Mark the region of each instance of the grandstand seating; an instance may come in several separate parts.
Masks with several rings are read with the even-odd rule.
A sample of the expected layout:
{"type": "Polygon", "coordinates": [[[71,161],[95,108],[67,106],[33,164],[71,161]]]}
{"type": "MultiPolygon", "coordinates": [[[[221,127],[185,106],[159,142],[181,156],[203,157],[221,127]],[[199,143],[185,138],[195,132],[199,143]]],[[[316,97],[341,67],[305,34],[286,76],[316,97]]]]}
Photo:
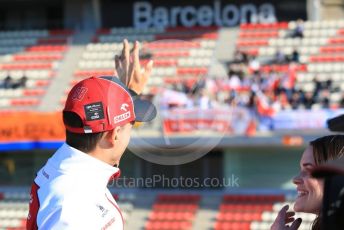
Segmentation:
{"type": "Polygon", "coordinates": [[[9,75],[14,82],[20,81],[25,75],[27,80],[25,86],[10,87],[2,87],[0,90],[1,99],[0,100],[0,108],[22,109],[33,108],[39,104],[42,97],[45,93],[46,89],[50,82],[51,78],[55,76],[58,67],[63,58],[64,53],[68,48],[68,41],[74,32],[67,30],[32,30],[30,31],[4,31],[0,32],[0,75],[1,83],[9,75]]]}
{"type": "Polygon", "coordinates": [[[262,221],[262,212],[265,211],[272,210],[272,206],[275,201],[284,201],[284,196],[280,196],[272,195],[271,196],[265,195],[264,196],[258,195],[226,195],[223,197],[223,201],[219,208],[219,211],[214,228],[216,230],[226,229],[241,230],[250,229],[250,225],[252,221],[262,221]]]}
{"type": "Polygon", "coordinates": [[[163,194],[157,196],[157,198],[152,208],[153,209],[149,216],[148,220],[145,227],[146,230],[153,230],[157,229],[161,230],[166,229],[184,230],[192,228],[192,223],[195,219],[195,215],[199,206],[198,205],[201,197],[198,195],[161,195],[163,194]]]}
{"type": "MultiPolygon", "coordinates": [[[[258,57],[262,62],[272,59],[278,50],[289,56],[296,48],[300,54],[300,64],[296,66],[297,75],[295,88],[308,92],[313,92],[315,88],[314,78],[319,78],[325,81],[329,79],[333,81],[332,87],[329,89],[332,95],[330,97],[330,108],[338,108],[339,102],[342,98],[338,91],[344,88],[344,84],[342,84],[344,77],[341,72],[344,70],[344,51],[343,47],[344,41],[343,20],[338,20],[334,21],[323,21],[315,22],[307,21],[303,23],[304,27],[303,38],[290,36],[298,23],[294,21],[288,22],[282,22],[264,25],[256,24],[244,24],[240,26],[239,36],[237,43],[239,49],[247,53],[258,57]]],[[[269,72],[273,70],[286,72],[288,69],[288,65],[276,66],[269,65],[262,66],[263,72],[269,72]]]]}
{"type": "MultiPolygon", "coordinates": [[[[182,28],[166,29],[167,30],[153,28],[143,30],[132,28],[121,28],[101,29],[97,31],[92,43],[88,44],[77,69],[74,73],[75,78],[71,80],[71,85],[73,85],[82,78],[93,76],[108,75],[113,75],[114,66],[114,58],[115,54],[119,54],[122,47],[122,41],[125,37],[131,42],[136,40],[140,41],[143,47],[141,53],[151,54],[154,61],[154,68],[145,93],[153,92],[151,91],[165,83],[170,84],[175,78],[180,81],[193,79],[193,83],[200,76],[207,74],[211,61],[217,37],[217,28],[196,28],[192,30],[186,30],[182,28]]],[[[65,99],[60,100],[63,104],[65,99]]]]}
{"type": "MultiPolygon", "coordinates": [[[[214,230],[228,229],[235,230],[251,230],[265,230],[270,228],[276,217],[279,210],[286,204],[284,195],[234,195],[224,195],[222,202],[219,207],[219,212],[216,218],[216,222],[214,225],[214,230]]],[[[303,223],[300,229],[309,229],[310,222],[315,218],[313,215],[305,214],[302,215],[303,223]]],[[[290,208],[293,205],[289,202],[290,208]]]]}
{"type": "Polygon", "coordinates": [[[29,200],[29,194],[21,192],[5,192],[1,193],[0,200],[0,230],[22,230],[26,229],[26,220],[28,212],[29,200]]]}
{"type": "MultiPolygon", "coordinates": [[[[269,229],[276,217],[278,212],[284,205],[289,204],[290,208],[294,205],[283,195],[253,195],[231,194],[229,195],[223,195],[222,201],[219,207],[219,211],[214,223],[214,230],[228,229],[235,230],[264,230],[269,229]]],[[[169,229],[181,230],[186,229],[192,229],[195,220],[197,212],[201,209],[200,204],[201,198],[206,196],[201,193],[196,194],[157,194],[147,221],[145,225],[145,229],[149,230],[160,229],[158,230],[169,229]]],[[[9,191],[0,193],[0,230],[24,230],[28,211],[29,194],[21,191],[9,191]]],[[[121,192],[113,195],[122,211],[122,215],[126,224],[130,221],[130,216],[135,210],[136,193],[121,192]]],[[[297,217],[301,217],[303,220],[300,230],[307,230],[316,216],[310,214],[297,214],[297,217]]]]}
{"type": "MultiPolygon", "coordinates": [[[[0,193],[0,230],[22,230],[26,229],[26,220],[28,212],[29,204],[29,200],[30,198],[28,193],[22,192],[18,192],[14,191],[12,192],[8,192],[0,193]]],[[[118,194],[113,194],[114,198],[116,199],[117,203],[121,209],[122,215],[125,222],[128,222],[130,215],[134,208],[133,204],[136,198],[135,194],[131,193],[120,193],[118,194]]]]}

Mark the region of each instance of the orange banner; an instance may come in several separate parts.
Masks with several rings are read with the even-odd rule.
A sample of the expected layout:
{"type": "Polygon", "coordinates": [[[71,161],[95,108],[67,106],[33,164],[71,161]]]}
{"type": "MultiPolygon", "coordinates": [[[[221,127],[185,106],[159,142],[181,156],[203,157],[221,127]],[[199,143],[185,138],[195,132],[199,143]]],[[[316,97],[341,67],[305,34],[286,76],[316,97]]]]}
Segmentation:
{"type": "Polygon", "coordinates": [[[43,112],[11,112],[1,113],[0,111],[0,142],[27,141],[63,141],[65,138],[65,130],[62,119],[62,112],[41,113],[43,112]]]}

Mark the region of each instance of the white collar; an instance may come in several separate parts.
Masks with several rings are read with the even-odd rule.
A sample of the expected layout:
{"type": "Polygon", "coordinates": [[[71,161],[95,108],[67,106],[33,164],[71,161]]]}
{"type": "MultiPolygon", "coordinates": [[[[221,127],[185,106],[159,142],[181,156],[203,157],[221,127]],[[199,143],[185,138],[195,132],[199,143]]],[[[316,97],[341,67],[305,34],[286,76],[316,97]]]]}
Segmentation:
{"type": "Polygon", "coordinates": [[[63,174],[70,175],[79,176],[82,181],[84,180],[91,185],[97,184],[97,185],[106,187],[110,179],[111,178],[120,171],[119,168],[110,165],[104,162],[93,157],[88,154],[74,148],[65,143],[64,143],[48,161],[48,165],[52,166],[63,174]]]}

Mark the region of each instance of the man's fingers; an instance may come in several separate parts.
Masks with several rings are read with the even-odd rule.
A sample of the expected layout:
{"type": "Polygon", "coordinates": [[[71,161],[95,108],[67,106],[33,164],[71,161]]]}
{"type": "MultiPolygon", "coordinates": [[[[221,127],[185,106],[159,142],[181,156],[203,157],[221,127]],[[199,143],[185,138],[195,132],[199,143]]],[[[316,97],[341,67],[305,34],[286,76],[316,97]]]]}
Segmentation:
{"type": "Polygon", "coordinates": [[[129,44],[127,39],[124,39],[123,41],[123,45],[121,57],[123,59],[125,59],[128,55],[130,51],[129,50],[129,44]]]}
{"type": "Polygon", "coordinates": [[[151,75],[153,68],[153,64],[154,64],[153,60],[150,60],[146,65],[144,69],[144,77],[147,78],[151,75]]]}
{"type": "Polygon", "coordinates": [[[300,226],[302,222],[302,220],[303,219],[299,218],[295,220],[292,224],[289,229],[292,230],[297,230],[300,226]]]}
{"type": "Polygon", "coordinates": [[[120,68],[120,59],[118,55],[115,55],[115,66],[116,70],[118,68],[120,68]]]}
{"type": "Polygon", "coordinates": [[[125,60],[129,62],[130,58],[130,47],[129,43],[127,39],[124,39],[124,56],[125,60]]]}
{"type": "Polygon", "coordinates": [[[135,41],[133,50],[134,68],[138,68],[138,70],[140,69],[139,54],[139,42],[137,41],[135,41]]]}
{"type": "Polygon", "coordinates": [[[124,81],[122,82],[126,85],[128,85],[129,81],[128,77],[129,73],[130,61],[130,50],[129,44],[127,39],[124,39],[123,42],[122,58],[122,66],[126,72],[124,81]]]}

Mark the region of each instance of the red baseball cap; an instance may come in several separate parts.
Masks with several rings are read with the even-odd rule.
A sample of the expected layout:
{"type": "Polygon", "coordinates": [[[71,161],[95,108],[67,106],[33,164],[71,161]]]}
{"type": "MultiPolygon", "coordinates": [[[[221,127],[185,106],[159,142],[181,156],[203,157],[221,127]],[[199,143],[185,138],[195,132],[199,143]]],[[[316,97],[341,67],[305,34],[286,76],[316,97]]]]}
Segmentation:
{"type": "Polygon", "coordinates": [[[154,119],[157,113],[154,105],[149,101],[140,99],[136,93],[127,88],[117,77],[107,76],[103,76],[101,77],[92,77],[82,80],[73,87],[69,93],[67,99],[63,112],[72,112],[77,114],[82,121],[83,127],[72,127],[64,123],[67,130],[74,133],[97,133],[111,130],[118,126],[121,126],[133,121],[144,122],[150,121],[154,119]]]}

